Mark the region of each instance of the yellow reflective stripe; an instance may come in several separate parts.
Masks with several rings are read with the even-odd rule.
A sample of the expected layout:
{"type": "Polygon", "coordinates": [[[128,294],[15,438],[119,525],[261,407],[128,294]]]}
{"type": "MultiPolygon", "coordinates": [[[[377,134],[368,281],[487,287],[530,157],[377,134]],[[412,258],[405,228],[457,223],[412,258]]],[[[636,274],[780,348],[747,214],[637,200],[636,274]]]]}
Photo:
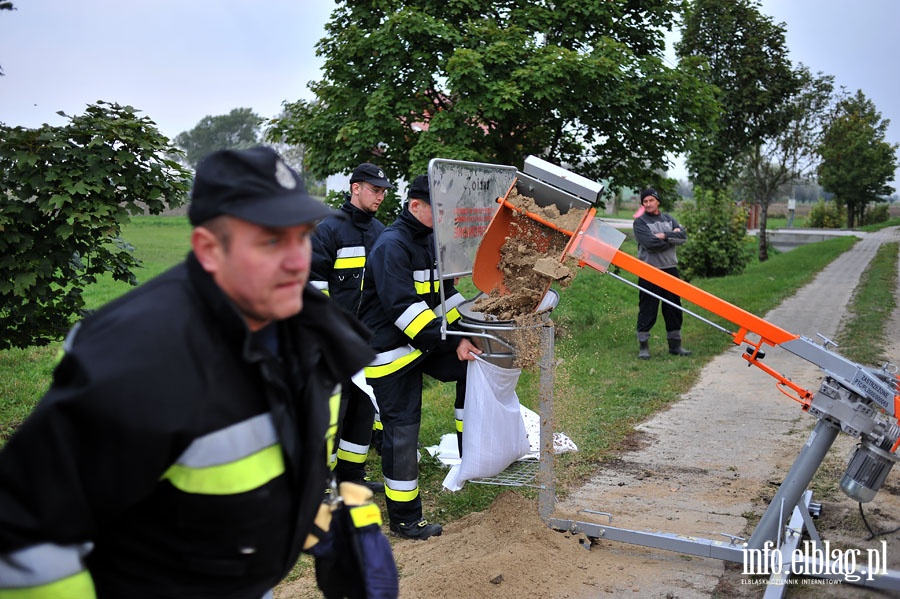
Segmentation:
{"type": "Polygon", "coordinates": [[[365,460],[370,446],[351,442],[345,439],[341,439],[339,443],[337,454],[338,458],[353,462],[363,463],[365,460]]]}
{"type": "Polygon", "coordinates": [[[92,578],[88,571],[84,571],[48,584],[26,588],[0,589],[0,599],[57,599],[63,597],[77,599],[91,599],[96,598],[96,592],[92,578]]]}
{"type": "Polygon", "coordinates": [[[462,433],[463,431],[463,420],[457,419],[455,419],[456,431],[457,432],[462,433]]]}
{"type": "Polygon", "coordinates": [[[367,454],[361,454],[352,452],[339,448],[337,452],[337,458],[348,462],[357,463],[366,463],[367,454]]]}
{"type": "Polygon", "coordinates": [[[373,430],[379,431],[383,430],[383,425],[381,421],[379,420],[375,420],[373,424],[373,430]]]}
{"type": "Polygon", "coordinates": [[[168,480],[175,487],[186,493],[210,495],[226,495],[247,492],[263,485],[284,473],[285,469],[280,443],[276,443],[244,458],[228,463],[204,467],[191,467],[176,463],[165,472],[161,479],[168,480]]]}
{"type": "Polygon", "coordinates": [[[457,307],[465,302],[465,297],[461,293],[457,292],[452,296],[445,300],[445,305],[450,309],[457,307]]]}
{"type": "Polygon", "coordinates": [[[395,326],[400,330],[404,330],[422,313],[430,309],[428,305],[425,301],[418,301],[408,306],[394,321],[395,326]]]}
{"type": "Polygon", "coordinates": [[[338,422],[340,407],[340,403],[342,388],[338,385],[329,398],[329,427],[333,426],[336,427],[338,422]]]}
{"type": "Polygon", "coordinates": [[[420,313],[403,331],[409,338],[414,338],[425,327],[436,319],[436,317],[433,311],[429,309],[420,313]]]}
{"type": "Polygon", "coordinates": [[[448,312],[447,318],[447,322],[451,324],[455,322],[460,319],[461,315],[457,309],[454,308],[448,312]]]}
{"type": "Polygon", "coordinates": [[[415,489],[408,491],[395,490],[386,485],[385,488],[385,493],[386,497],[394,501],[407,502],[412,501],[419,495],[419,489],[417,486],[415,489]]]}
{"type": "Polygon", "coordinates": [[[334,266],[335,270],[364,268],[366,261],[365,257],[352,258],[340,258],[335,261],[334,266]]]}
{"type": "Polygon", "coordinates": [[[356,528],[360,528],[374,524],[378,526],[382,525],[381,511],[376,504],[367,504],[361,506],[351,507],[350,512],[353,524],[356,528]]]}
{"type": "Polygon", "coordinates": [[[415,290],[418,295],[423,295],[438,291],[440,283],[440,281],[430,281],[420,282],[416,281],[415,284],[415,290]]]}
{"type": "Polygon", "coordinates": [[[333,469],[336,463],[336,458],[340,456],[335,456],[335,440],[337,433],[339,413],[340,409],[341,387],[337,386],[336,391],[329,398],[329,425],[326,434],[326,454],[328,461],[329,467],[333,469]]]}
{"type": "Polygon", "coordinates": [[[367,378],[380,378],[398,371],[422,355],[421,350],[415,349],[409,353],[387,364],[374,366],[367,366],[363,369],[367,378]]]}
{"type": "MultiPolygon", "coordinates": [[[[456,308],[461,305],[465,300],[464,296],[458,292],[446,300],[443,305],[438,305],[433,308],[436,316],[440,317],[444,314],[443,310],[446,309],[449,316],[456,308]]],[[[455,320],[458,316],[454,318],[455,320]]]]}

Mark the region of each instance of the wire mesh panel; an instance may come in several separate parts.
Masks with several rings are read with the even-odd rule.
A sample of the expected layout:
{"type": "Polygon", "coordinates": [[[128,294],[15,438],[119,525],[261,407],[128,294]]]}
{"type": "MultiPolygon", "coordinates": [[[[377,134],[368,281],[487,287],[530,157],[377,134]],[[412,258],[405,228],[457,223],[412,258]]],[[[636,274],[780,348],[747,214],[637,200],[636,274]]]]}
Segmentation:
{"type": "Polygon", "coordinates": [[[535,482],[539,469],[540,463],[539,459],[529,458],[514,462],[504,471],[494,476],[469,480],[470,483],[512,486],[520,486],[541,487],[535,482]]]}

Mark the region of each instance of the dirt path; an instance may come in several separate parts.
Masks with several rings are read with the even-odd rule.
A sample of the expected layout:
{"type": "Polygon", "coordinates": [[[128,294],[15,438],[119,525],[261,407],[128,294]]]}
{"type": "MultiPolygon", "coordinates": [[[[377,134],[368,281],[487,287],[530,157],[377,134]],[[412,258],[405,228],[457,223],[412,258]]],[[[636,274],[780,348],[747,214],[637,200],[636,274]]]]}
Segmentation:
{"type": "MultiPolygon", "coordinates": [[[[720,533],[748,536],[817,421],[775,388],[773,379],[756,368],[748,368],[735,346],[704,367],[699,382],[682,400],[637,428],[640,447],[603,466],[590,481],[557,504],[554,517],[607,524],[607,519],[580,511],[586,509],[612,513],[612,526],[724,540],[720,533]]],[[[487,512],[474,514],[446,526],[444,536],[423,542],[398,541],[394,550],[401,573],[401,597],[423,599],[456,597],[501,599],[622,597],[649,598],[763,597],[765,586],[748,584],[738,565],[612,541],[602,541],[587,552],[575,537],[550,530],[538,517],[537,503],[507,492],[487,512]]],[[[894,228],[868,236],[828,267],[812,283],[764,317],[789,331],[817,340],[816,333],[834,338],[860,275],[883,242],[900,240],[900,230],[894,228]]],[[[868,541],[856,504],[836,489],[853,439],[841,434],[822,468],[831,474],[834,492],[813,500],[823,502],[823,512],[816,529],[834,545],[876,547],[886,539],[889,559],[893,548],[900,548],[900,532],[868,541]]],[[[886,530],[900,527],[900,474],[892,472],[885,487],[864,509],[873,529],[886,530]]],[[[808,390],[818,389],[823,374],[809,363],[776,347],[764,361],[808,390]]],[[[886,597],[890,595],[847,585],[802,585],[789,587],[787,597],[886,597]]],[[[302,582],[280,589],[276,597],[309,597],[302,582]]],[[[900,340],[900,316],[894,314],[888,338],[900,340]]],[[[900,357],[900,342],[887,355],[900,357]]],[[[900,570],[900,557],[887,565],[900,570]]]]}

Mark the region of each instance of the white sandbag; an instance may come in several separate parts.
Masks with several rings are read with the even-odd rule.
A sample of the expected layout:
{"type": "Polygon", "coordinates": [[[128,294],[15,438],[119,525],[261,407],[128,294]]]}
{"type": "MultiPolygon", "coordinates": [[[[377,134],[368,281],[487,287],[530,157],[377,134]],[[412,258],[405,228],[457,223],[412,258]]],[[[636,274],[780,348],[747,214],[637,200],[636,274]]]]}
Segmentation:
{"type": "Polygon", "coordinates": [[[452,467],[442,483],[450,491],[460,490],[466,480],[497,475],[518,459],[529,452],[529,441],[520,410],[519,400],[515,390],[522,369],[503,368],[477,357],[468,363],[463,425],[463,450],[460,464],[452,467]]]}

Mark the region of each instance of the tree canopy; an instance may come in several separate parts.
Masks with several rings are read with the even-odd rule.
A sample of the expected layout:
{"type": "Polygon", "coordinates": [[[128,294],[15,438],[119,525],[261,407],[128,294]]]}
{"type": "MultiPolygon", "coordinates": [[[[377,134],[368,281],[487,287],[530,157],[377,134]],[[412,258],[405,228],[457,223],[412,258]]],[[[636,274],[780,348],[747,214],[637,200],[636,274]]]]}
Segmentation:
{"type": "Polygon", "coordinates": [[[716,112],[711,88],[697,76],[698,60],[686,59],[677,67],[668,67],[663,58],[665,32],[671,29],[679,2],[672,0],[609,2],[602,0],[540,0],[525,3],[514,0],[449,0],[441,3],[428,0],[350,0],[339,3],[326,27],[326,36],[317,45],[318,54],[324,58],[323,78],[310,84],[316,100],[286,103],[284,116],[275,120],[271,135],[306,148],[306,167],[317,177],[348,171],[364,160],[374,162],[400,178],[424,172],[430,160],[436,157],[520,166],[529,154],[578,169],[580,175],[632,188],[655,183],[669,164],[668,155],[685,150],[687,142],[716,112]]]}
{"type": "Polygon", "coordinates": [[[101,102],[88,107],[84,115],[71,117],[67,126],[32,129],[0,125],[0,237],[0,349],[41,345],[62,336],[85,307],[81,290],[106,272],[115,279],[137,284],[132,269],[140,264],[119,233],[131,214],[154,213],[183,204],[189,184],[189,173],[167,155],[178,152],[147,117],[138,117],[133,107],[101,102]]]}
{"type": "Polygon", "coordinates": [[[783,24],[775,24],[772,19],[760,13],[758,0],[691,0],[686,11],[681,39],[676,46],[676,52],[682,60],[690,58],[706,60],[707,67],[700,72],[703,79],[715,87],[722,111],[710,128],[696,137],[688,152],[687,165],[695,184],[711,189],[726,189],[738,174],[740,157],[760,144],[763,139],[777,135],[784,127],[789,117],[783,108],[800,86],[789,61],[783,24]]]}
{"type": "Polygon", "coordinates": [[[246,149],[259,143],[261,136],[261,128],[264,120],[249,108],[235,108],[226,115],[206,116],[190,131],[180,133],[174,139],[174,144],[184,150],[185,160],[191,167],[195,167],[201,158],[214,151],[225,149],[246,149]]]}
{"type": "Polygon", "coordinates": [[[784,127],[773,134],[764,135],[739,161],[742,170],[736,184],[741,195],[760,208],[758,243],[758,257],[760,261],[768,260],[767,227],[768,206],[777,199],[777,194],[792,184],[812,175],[819,160],[818,150],[833,103],[833,76],[814,75],[805,67],[801,66],[796,71],[797,80],[801,82],[800,88],[782,106],[784,127]]]}
{"type": "Polygon", "coordinates": [[[847,96],[838,102],[835,116],[828,126],[819,150],[823,160],[818,169],[819,181],[825,190],[834,193],[836,202],[846,207],[848,228],[853,228],[856,222],[862,222],[866,207],[883,195],[889,195],[895,190],[887,184],[893,179],[897,163],[896,151],[899,145],[885,142],[886,131],[891,121],[882,118],[874,103],[859,90],[853,95],[847,96]]]}

